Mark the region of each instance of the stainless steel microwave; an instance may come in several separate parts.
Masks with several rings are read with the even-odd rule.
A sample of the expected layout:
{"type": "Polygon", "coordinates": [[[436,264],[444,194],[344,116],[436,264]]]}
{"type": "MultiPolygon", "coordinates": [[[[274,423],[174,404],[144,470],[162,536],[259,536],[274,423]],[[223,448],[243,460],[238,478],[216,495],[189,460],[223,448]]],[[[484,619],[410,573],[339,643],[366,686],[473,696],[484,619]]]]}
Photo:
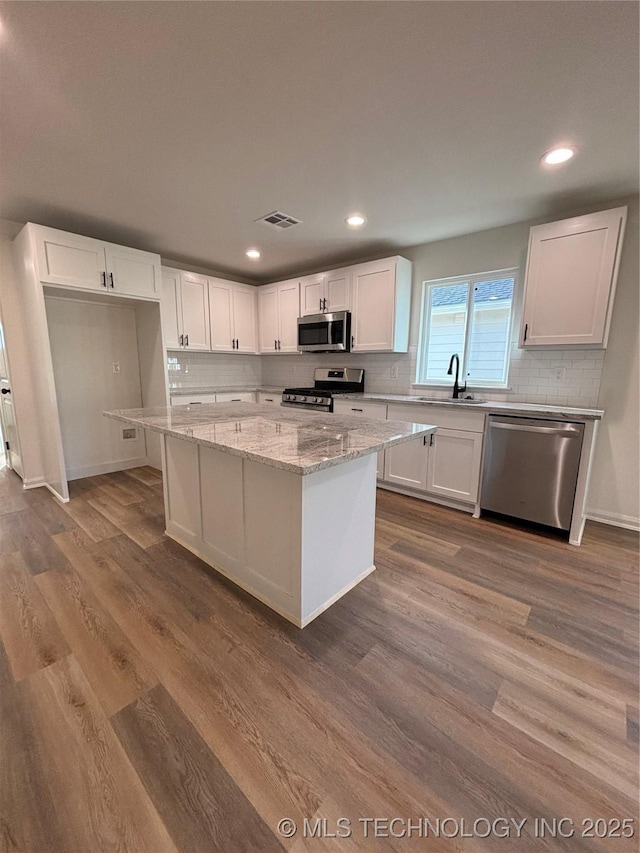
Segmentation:
{"type": "Polygon", "coordinates": [[[298,318],[298,340],[297,350],[304,352],[349,352],[351,348],[351,314],[347,311],[312,315],[298,318]]]}

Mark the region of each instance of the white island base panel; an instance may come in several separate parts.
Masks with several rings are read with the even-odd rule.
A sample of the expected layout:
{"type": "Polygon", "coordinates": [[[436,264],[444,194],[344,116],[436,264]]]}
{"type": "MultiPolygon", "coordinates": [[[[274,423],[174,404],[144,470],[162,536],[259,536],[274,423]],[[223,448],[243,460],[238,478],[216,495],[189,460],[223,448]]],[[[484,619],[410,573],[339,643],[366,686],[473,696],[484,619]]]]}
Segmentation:
{"type": "Polygon", "coordinates": [[[373,571],[376,486],[376,454],[363,456],[337,466],[301,475],[163,434],[163,455],[166,534],[245,590],[302,629],[373,571]]]}

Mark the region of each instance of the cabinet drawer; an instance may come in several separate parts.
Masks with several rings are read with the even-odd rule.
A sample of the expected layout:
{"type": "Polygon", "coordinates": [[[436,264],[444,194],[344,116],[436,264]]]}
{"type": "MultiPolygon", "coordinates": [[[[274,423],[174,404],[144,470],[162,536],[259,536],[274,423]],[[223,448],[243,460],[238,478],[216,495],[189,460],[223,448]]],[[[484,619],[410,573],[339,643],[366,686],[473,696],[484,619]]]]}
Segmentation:
{"type": "Polygon", "coordinates": [[[177,396],[171,397],[171,406],[181,406],[197,404],[214,403],[216,402],[216,394],[204,394],[206,395],[188,396],[177,396]]]}
{"type": "Polygon", "coordinates": [[[389,404],[387,419],[436,425],[440,428],[444,428],[474,432],[483,432],[484,428],[485,414],[481,412],[466,410],[455,410],[451,408],[426,404],[422,405],[389,404]]]}
{"type": "Polygon", "coordinates": [[[377,419],[386,419],[387,415],[387,403],[355,400],[334,400],[334,413],[347,414],[372,418],[377,419]]]}
{"type": "Polygon", "coordinates": [[[277,392],[273,392],[269,393],[265,392],[257,392],[257,402],[262,404],[266,404],[270,405],[279,406],[281,405],[281,393],[277,392]]]}
{"type": "Polygon", "coordinates": [[[216,394],[216,402],[220,403],[225,402],[255,402],[254,392],[227,392],[216,394]]]}

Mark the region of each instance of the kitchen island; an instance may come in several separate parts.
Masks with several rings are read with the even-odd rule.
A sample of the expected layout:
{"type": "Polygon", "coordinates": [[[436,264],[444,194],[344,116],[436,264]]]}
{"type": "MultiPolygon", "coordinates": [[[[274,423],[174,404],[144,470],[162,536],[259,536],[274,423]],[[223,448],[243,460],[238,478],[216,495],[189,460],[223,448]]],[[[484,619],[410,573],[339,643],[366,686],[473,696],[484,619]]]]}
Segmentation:
{"type": "Polygon", "coordinates": [[[376,490],[376,452],[410,440],[426,441],[436,426],[303,411],[250,403],[225,403],[169,408],[151,408],[109,411],[105,415],[144,430],[162,433],[166,534],[300,628],[305,626],[375,569],[373,562],[376,490]]]}

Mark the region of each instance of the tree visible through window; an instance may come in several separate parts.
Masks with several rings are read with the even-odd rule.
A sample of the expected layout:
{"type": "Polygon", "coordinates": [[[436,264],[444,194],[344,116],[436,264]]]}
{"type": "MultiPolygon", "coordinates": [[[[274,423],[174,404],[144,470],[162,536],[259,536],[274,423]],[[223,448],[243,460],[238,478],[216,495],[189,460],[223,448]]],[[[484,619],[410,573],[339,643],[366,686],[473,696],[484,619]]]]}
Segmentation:
{"type": "Polygon", "coordinates": [[[416,383],[421,384],[449,384],[451,380],[447,373],[451,355],[457,352],[461,361],[461,380],[471,385],[497,386],[506,384],[507,378],[511,319],[516,270],[506,270],[452,279],[423,282],[423,303],[416,383]]]}

